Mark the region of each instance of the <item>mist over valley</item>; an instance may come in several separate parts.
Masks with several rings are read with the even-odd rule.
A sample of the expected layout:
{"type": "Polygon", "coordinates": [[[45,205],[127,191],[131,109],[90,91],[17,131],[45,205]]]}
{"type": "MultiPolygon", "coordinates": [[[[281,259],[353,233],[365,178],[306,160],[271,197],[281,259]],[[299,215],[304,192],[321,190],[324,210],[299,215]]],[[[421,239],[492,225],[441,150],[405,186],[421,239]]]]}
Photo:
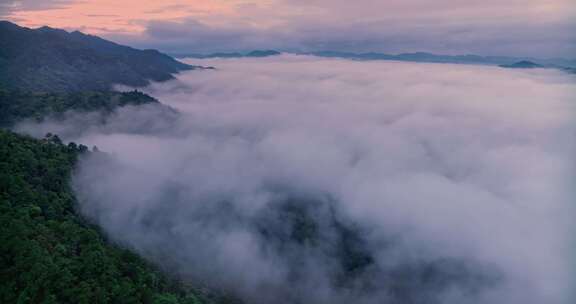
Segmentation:
{"type": "MultiPolygon", "coordinates": [[[[382,61],[362,61],[287,54],[264,58],[188,59],[190,65],[213,66],[217,69],[184,71],[171,80],[137,89],[157,99],[160,103],[124,106],[102,119],[98,113],[71,111],[55,119],[20,122],[14,130],[40,137],[51,131],[63,139],[97,147],[103,153],[91,153],[81,158],[72,180],[80,213],[103,230],[108,239],[141,255],[174,278],[192,286],[202,286],[221,291],[246,303],[551,303],[569,303],[569,293],[574,284],[571,257],[567,245],[572,241],[573,195],[568,182],[572,176],[574,148],[573,76],[560,71],[544,69],[519,70],[488,66],[382,61]]],[[[132,91],[130,87],[118,86],[119,91],[132,91]]]]}

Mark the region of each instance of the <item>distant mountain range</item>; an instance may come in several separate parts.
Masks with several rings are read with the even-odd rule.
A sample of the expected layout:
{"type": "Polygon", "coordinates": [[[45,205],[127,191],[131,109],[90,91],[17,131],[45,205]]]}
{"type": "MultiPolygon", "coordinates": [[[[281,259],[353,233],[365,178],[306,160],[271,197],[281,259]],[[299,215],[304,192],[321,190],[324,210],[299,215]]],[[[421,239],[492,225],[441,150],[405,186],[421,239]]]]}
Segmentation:
{"type": "Polygon", "coordinates": [[[18,89],[34,91],[72,91],[95,90],[109,90],[113,84],[121,84],[138,87],[147,85],[151,81],[163,81],[173,78],[173,74],[186,70],[196,69],[201,67],[184,64],[167,55],[154,50],[140,50],[114,43],[92,35],[87,35],[77,31],[72,32],[46,27],[35,29],[25,28],[6,21],[0,21],[0,88],[9,89],[18,89]]]}
{"type": "Polygon", "coordinates": [[[531,61],[523,60],[510,64],[506,64],[500,65],[500,67],[509,68],[525,68],[523,69],[530,68],[544,68],[545,66],[533,62],[531,61]]]}
{"type": "Polygon", "coordinates": [[[576,67],[576,59],[568,59],[558,58],[546,59],[526,57],[489,56],[471,55],[441,55],[423,52],[405,53],[394,55],[379,53],[351,53],[326,51],[324,52],[318,52],[306,53],[312,55],[324,57],[334,57],[355,59],[364,60],[389,60],[408,61],[421,62],[444,63],[478,64],[495,65],[507,65],[516,63],[522,61],[529,61],[539,65],[546,66],[554,65],[572,67],[576,67]]]}
{"type": "MultiPolygon", "coordinates": [[[[471,55],[441,55],[423,52],[407,53],[396,54],[396,55],[375,52],[363,53],[357,53],[333,51],[321,51],[317,52],[286,52],[293,54],[320,56],[318,57],[341,58],[356,60],[388,60],[418,62],[439,63],[473,64],[490,65],[496,65],[507,68],[557,68],[573,74],[576,70],[576,59],[552,58],[547,59],[526,57],[489,56],[471,55]]],[[[262,57],[273,56],[282,54],[283,53],[275,50],[258,50],[244,53],[239,52],[223,53],[201,54],[172,54],[176,57],[183,58],[187,57],[203,59],[208,58],[231,58],[262,57]]]]}
{"type": "Polygon", "coordinates": [[[236,58],[253,57],[251,58],[258,57],[266,57],[279,55],[283,53],[275,50],[255,50],[248,52],[244,53],[238,52],[223,52],[207,54],[196,54],[178,53],[170,54],[175,57],[180,58],[196,58],[200,59],[215,58],[236,58]]]}

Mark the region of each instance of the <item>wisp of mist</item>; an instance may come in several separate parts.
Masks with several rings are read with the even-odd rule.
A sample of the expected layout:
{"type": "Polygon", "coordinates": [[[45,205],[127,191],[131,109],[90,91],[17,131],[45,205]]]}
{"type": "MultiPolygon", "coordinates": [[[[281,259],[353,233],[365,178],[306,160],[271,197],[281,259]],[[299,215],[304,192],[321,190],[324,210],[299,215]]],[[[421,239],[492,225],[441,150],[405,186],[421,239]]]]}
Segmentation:
{"type": "Polygon", "coordinates": [[[570,191],[574,154],[574,79],[558,71],[541,69],[522,70],[485,66],[374,61],[364,62],[290,55],[265,58],[194,60],[196,64],[216,66],[217,70],[185,72],[170,82],[152,84],[143,90],[180,113],[167,115],[157,106],[122,108],[102,126],[85,127],[92,116],[70,113],[68,120],[19,125],[18,130],[39,135],[52,131],[62,135],[64,139],[95,146],[108,153],[93,153],[82,160],[73,180],[82,214],[102,228],[110,239],[143,255],[171,275],[192,286],[204,285],[230,294],[248,303],[414,303],[567,304],[574,284],[571,245],[574,194],[570,191]]]}

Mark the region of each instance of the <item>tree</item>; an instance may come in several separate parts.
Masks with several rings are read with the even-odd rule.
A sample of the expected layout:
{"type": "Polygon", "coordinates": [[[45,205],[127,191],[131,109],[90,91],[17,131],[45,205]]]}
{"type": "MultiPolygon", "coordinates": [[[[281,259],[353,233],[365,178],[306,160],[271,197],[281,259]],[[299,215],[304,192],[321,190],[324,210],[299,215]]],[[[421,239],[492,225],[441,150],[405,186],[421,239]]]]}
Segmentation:
{"type": "Polygon", "coordinates": [[[199,303],[193,295],[166,278],[150,264],[127,250],[108,243],[97,228],[87,222],[75,212],[75,198],[70,185],[70,174],[80,154],[89,153],[86,146],[73,144],[63,145],[57,136],[50,134],[47,140],[37,140],[0,129],[0,245],[0,303],[174,303],[199,303]]]}

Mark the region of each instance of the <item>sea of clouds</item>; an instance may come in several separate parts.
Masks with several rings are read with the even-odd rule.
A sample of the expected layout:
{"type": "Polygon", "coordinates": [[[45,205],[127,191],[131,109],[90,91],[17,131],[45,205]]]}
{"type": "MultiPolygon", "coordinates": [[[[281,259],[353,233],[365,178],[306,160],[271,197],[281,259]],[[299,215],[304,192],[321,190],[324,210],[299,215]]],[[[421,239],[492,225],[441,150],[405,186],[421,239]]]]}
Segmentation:
{"type": "Polygon", "coordinates": [[[392,62],[363,62],[289,55],[266,58],[195,60],[195,64],[216,66],[216,71],[190,71],[169,82],[153,84],[143,90],[178,111],[179,115],[155,105],[121,108],[103,127],[90,124],[90,115],[71,113],[66,121],[19,125],[19,131],[41,136],[51,130],[72,141],[97,146],[108,154],[94,153],[82,160],[73,180],[82,213],[104,229],[111,239],[140,253],[173,275],[195,286],[204,285],[230,293],[249,303],[409,303],[568,304],[570,290],[574,285],[572,256],[574,207],[571,187],[575,152],[574,79],[560,72],[545,69],[517,70],[486,66],[392,62]]]}

